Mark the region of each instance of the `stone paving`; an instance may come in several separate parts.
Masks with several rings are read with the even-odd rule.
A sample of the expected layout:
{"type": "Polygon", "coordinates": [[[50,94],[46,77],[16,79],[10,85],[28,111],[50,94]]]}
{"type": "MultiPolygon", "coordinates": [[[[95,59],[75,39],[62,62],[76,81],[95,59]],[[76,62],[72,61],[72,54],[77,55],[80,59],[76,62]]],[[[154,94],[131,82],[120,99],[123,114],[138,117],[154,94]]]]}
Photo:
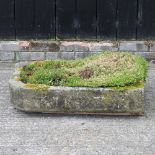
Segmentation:
{"type": "Polygon", "coordinates": [[[38,114],[28,114],[16,111],[13,106],[10,102],[9,92],[8,81],[12,74],[14,68],[14,64],[0,63],[0,155],[155,155],[155,64],[152,63],[151,65],[149,77],[147,81],[146,88],[146,112],[145,116],[141,117],[112,117],[104,116],[100,117],[94,116],[68,116],[60,115],[38,114]]]}

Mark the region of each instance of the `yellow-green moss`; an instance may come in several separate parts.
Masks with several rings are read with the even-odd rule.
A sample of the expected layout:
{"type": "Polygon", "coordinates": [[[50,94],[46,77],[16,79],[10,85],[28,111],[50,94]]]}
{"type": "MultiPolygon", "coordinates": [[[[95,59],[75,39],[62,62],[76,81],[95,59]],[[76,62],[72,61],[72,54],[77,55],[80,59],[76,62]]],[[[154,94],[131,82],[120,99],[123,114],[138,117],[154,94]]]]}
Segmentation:
{"type": "Polygon", "coordinates": [[[19,71],[22,71],[22,68],[18,68],[15,70],[19,71]]]}
{"type": "Polygon", "coordinates": [[[15,77],[16,82],[17,81],[21,81],[21,78],[19,77],[15,77]]]}
{"type": "Polygon", "coordinates": [[[33,91],[42,92],[47,91],[49,88],[49,86],[42,84],[25,84],[25,88],[29,88],[35,90],[33,91]]]}

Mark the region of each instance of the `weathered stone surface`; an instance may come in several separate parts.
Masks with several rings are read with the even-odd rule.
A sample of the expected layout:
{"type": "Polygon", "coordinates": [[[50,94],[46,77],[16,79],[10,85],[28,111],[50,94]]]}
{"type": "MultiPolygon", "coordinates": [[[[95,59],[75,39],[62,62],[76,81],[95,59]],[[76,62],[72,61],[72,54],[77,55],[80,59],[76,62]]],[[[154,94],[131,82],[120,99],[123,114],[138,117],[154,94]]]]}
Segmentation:
{"type": "Polygon", "coordinates": [[[32,52],[31,55],[31,60],[44,60],[45,58],[45,53],[43,52],[32,52]]]}
{"type": "Polygon", "coordinates": [[[52,60],[60,58],[60,53],[56,52],[47,52],[46,54],[46,58],[47,60],[51,59],[52,60]]]}
{"type": "Polygon", "coordinates": [[[14,61],[15,59],[15,55],[13,51],[12,52],[8,51],[2,51],[4,52],[0,52],[0,61],[14,61]]]}
{"type": "MultiPolygon", "coordinates": [[[[14,105],[16,109],[28,112],[34,112],[57,113],[68,113],[91,114],[109,114],[114,115],[112,114],[125,115],[142,115],[144,112],[144,90],[143,88],[127,90],[117,90],[105,88],[94,88],[72,87],[50,87],[43,91],[39,89],[38,90],[31,88],[26,87],[26,85],[20,81],[16,81],[15,77],[19,75],[19,70],[14,75],[14,77],[9,81],[10,85],[11,101],[14,105]]],[[[21,62],[18,66],[18,67],[22,65],[21,62]]]]}
{"type": "Polygon", "coordinates": [[[150,60],[155,59],[155,52],[135,52],[135,54],[142,56],[148,60],[150,60]]]}
{"type": "Polygon", "coordinates": [[[89,49],[91,52],[95,52],[110,51],[118,51],[118,47],[117,47],[112,43],[108,42],[104,42],[96,43],[93,42],[89,44],[89,49]]]}
{"type": "Polygon", "coordinates": [[[75,55],[75,59],[81,59],[86,57],[90,55],[92,53],[88,52],[76,52],[75,55]]]}
{"type": "Polygon", "coordinates": [[[21,49],[18,43],[19,42],[13,41],[1,41],[0,44],[0,51],[20,51],[21,49]]]}
{"type": "Polygon", "coordinates": [[[150,42],[150,52],[155,52],[155,41],[151,41],[153,42],[150,42]]]}
{"type": "Polygon", "coordinates": [[[143,106],[144,102],[143,89],[139,89],[130,91],[124,91],[124,92],[116,90],[97,89],[79,88],[72,88],[64,87],[66,88],[58,87],[52,87],[46,92],[38,92],[32,89],[24,89],[24,85],[20,84],[21,85],[14,83],[10,83],[11,96],[11,100],[15,107],[16,108],[23,111],[30,112],[43,112],[50,113],[54,112],[67,113],[94,113],[107,114],[105,113],[111,114],[115,113],[116,114],[122,114],[131,115],[129,114],[142,115],[144,112],[143,106]]]}
{"type": "Polygon", "coordinates": [[[101,52],[108,51],[126,51],[137,52],[137,54],[141,55],[150,60],[155,59],[154,55],[155,51],[155,42],[153,41],[129,41],[113,42],[109,41],[105,42],[101,41],[97,42],[97,41],[92,42],[80,41],[50,41],[44,40],[46,41],[1,41],[0,44],[1,61],[27,61],[34,60],[53,59],[58,59],[56,58],[63,59],[74,59],[83,58],[91,54],[100,54],[101,52]]]}
{"type": "Polygon", "coordinates": [[[87,51],[89,50],[89,43],[85,42],[79,42],[75,41],[77,42],[61,42],[60,49],[60,51],[73,51],[77,52],[80,51],[78,52],[87,51]]]}
{"type": "Polygon", "coordinates": [[[16,60],[19,61],[26,61],[31,60],[31,53],[29,52],[16,52],[16,60]]]}
{"type": "Polygon", "coordinates": [[[120,48],[119,49],[123,51],[135,51],[139,52],[144,51],[148,51],[148,47],[145,43],[144,41],[124,41],[120,42],[120,48]]]}
{"type": "Polygon", "coordinates": [[[61,52],[60,55],[61,60],[62,59],[69,60],[75,59],[75,53],[73,52],[61,52]]]}
{"type": "Polygon", "coordinates": [[[23,51],[27,50],[26,51],[28,50],[31,51],[40,52],[38,51],[43,52],[43,51],[58,52],[60,49],[59,42],[53,41],[21,41],[17,44],[19,44],[21,50],[23,51]]]}
{"type": "Polygon", "coordinates": [[[19,61],[24,61],[39,60],[44,60],[45,58],[45,53],[43,52],[17,52],[16,55],[16,60],[19,61]]]}

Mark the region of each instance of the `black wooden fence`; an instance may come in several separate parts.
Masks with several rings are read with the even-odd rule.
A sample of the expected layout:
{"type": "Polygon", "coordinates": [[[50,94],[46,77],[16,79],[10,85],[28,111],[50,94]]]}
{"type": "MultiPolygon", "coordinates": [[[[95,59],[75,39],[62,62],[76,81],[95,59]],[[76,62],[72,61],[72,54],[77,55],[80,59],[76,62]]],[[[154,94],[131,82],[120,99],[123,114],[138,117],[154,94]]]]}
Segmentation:
{"type": "Polygon", "coordinates": [[[48,39],[67,39],[80,40],[78,39],[87,40],[93,39],[96,40],[105,40],[110,39],[114,40],[125,39],[135,40],[140,39],[155,39],[155,0],[0,0],[0,39],[48,39]]]}

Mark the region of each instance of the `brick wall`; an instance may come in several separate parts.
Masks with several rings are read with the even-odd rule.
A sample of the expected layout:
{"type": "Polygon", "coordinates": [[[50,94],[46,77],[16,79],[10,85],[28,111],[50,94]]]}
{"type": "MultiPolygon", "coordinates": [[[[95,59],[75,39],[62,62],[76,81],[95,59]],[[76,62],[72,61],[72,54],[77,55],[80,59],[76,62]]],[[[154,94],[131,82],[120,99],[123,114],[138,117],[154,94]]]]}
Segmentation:
{"type": "Polygon", "coordinates": [[[141,55],[150,60],[155,59],[155,42],[151,41],[132,41],[110,42],[83,42],[75,41],[77,42],[65,41],[58,42],[48,41],[4,41],[0,42],[0,61],[12,62],[27,61],[37,60],[54,59],[77,59],[87,57],[87,56],[103,52],[104,51],[130,51],[136,54],[137,54],[141,55]]]}

